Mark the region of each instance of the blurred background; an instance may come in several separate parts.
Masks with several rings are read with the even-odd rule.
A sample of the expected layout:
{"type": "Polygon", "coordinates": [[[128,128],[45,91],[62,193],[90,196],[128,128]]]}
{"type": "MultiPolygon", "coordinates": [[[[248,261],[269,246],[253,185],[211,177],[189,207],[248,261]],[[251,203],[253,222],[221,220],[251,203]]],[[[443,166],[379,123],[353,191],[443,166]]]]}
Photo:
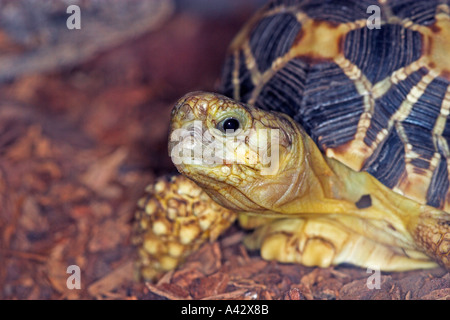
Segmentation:
{"type": "Polygon", "coordinates": [[[0,280],[0,299],[113,298],[133,297],[130,263],[133,252],[129,239],[136,200],[142,195],[144,187],[158,175],[169,173],[175,170],[167,154],[168,119],[173,103],[185,93],[195,90],[214,90],[229,43],[240,27],[263,1],[257,0],[81,0],[77,1],[59,0],[0,0],[0,280]],[[70,264],[77,264],[82,270],[82,290],[66,290],[67,268],[70,264]],[[70,4],[78,5],[81,12],[81,29],[68,29],[66,23],[73,12],[66,12],[70,4]]]}

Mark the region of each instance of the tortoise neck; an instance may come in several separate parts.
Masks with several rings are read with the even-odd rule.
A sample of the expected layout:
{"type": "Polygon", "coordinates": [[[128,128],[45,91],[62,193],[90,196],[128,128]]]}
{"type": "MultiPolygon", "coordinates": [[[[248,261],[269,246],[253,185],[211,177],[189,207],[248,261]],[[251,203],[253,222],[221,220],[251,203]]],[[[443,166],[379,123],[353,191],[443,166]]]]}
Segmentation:
{"type": "Polygon", "coordinates": [[[300,183],[297,201],[290,209],[292,213],[296,212],[332,214],[340,214],[356,216],[366,219],[383,219],[400,230],[404,224],[408,225],[411,219],[414,220],[420,212],[419,204],[393,192],[367,172],[357,172],[337,160],[324,156],[310,137],[303,137],[305,151],[303,158],[304,177],[300,183]]]}
{"type": "Polygon", "coordinates": [[[288,186],[285,190],[279,191],[282,195],[273,207],[274,211],[285,214],[312,213],[341,213],[351,208],[345,205],[345,201],[348,197],[345,182],[345,170],[344,165],[332,160],[325,158],[312,139],[306,133],[302,127],[298,126],[298,137],[293,141],[297,141],[297,145],[290,151],[296,155],[292,158],[288,167],[284,168],[278,179],[285,182],[278,185],[288,186]]]}
{"type": "MultiPolygon", "coordinates": [[[[362,215],[366,218],[378,218],[385,210],[389,210],[404,218],[401,209],[392,209],[388,199],[397,198],[390,195],[392,191],[385,187],[367,172],[357,172],[338,161],[324,156],[315,143],[299,125],[299,135],[297,150],[292,150],[298,155],[290,165],[291,171],[285,169],[281,176],[289,185],[288,189],[284,190],[284,196],[275,204],[274,211],[285,214],[330,214],[362,215]],[[381,197],[385,200],[378,201],[381,197]]],[[[398,201],[396,207],[400,206],[398,201]]]]}

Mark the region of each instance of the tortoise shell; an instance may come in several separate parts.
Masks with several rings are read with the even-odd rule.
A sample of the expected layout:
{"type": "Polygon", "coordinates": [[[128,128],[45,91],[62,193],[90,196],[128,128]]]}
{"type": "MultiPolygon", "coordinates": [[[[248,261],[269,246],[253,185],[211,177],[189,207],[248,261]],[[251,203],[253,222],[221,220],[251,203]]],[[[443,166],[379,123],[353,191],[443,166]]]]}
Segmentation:
{"type": "Polygon", "coordinates": [[[325,154],[340,161],[355,170],[366,170],[389,188],[419,202],[450,211],[449,175],[450,169],[450,117],[450,1],[427,0],[423,1],[413,0],[327,0],[323,1],[303,0],[275,0],[270,2],[251,19],[231,44],[224,68],[221,89],[223,94],[267,110],[281,111],[288,114],[301,124],[325,154]]]}

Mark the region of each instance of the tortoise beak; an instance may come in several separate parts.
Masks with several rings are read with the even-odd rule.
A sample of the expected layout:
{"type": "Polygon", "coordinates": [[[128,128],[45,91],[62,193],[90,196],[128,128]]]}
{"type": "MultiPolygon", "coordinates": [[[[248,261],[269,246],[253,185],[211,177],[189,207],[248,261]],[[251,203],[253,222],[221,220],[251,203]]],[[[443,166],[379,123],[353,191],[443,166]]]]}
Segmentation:
{"type": "Polygon", "coordinates": [[[211,163],[212,164],[222,163],[222,159],[207,159],[210,161],[206,161],[203,157],[203,152],[205,145],[209,142],[204,132],[208,130],[206,124],[207,115],[211,107],[215,105],[220,100],[220,96],[211,93],[201,92],[192,92],[179,99],[172,110],[170,130],[170,135],[168,149],[172,160],[180,172],[185,170],[185,164],[207,166],[211,163]]]}

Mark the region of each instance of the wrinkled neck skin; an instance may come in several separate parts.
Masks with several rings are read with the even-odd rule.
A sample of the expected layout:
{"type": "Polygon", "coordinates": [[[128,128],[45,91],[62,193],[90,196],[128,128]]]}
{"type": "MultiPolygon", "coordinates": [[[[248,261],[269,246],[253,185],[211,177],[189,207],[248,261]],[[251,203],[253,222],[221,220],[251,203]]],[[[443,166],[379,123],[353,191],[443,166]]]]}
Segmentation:
{"type": "MultiPolygon", "coordinates": [[[[267,210],[273,214],[316,216],[322,214],[346,214],[359,209],[354,205],[359,199],[358,195],[350,194],[355,190],[349,190],[346,181],[350,180],[348,176],[351,170],[340,163],[330,159],[325,159],[323,155],[312,140],[299,125],[295,123],[296,137],[292,139],[293,143],[288,153],[281,154],[279,170],[274,175],[262,177],[255,183],[242,186],[243,194],[252,195],[254,202],[261,205],[263,211],[267,210]]],[[[366,189],[362,185],[360,189],[366,189]]]]}
{"type": "Polygon", "coordinates": [[[292,144],[289,148],[280,150],[280,159],[279,170],[272,175],[262,176],[250,183],[233,186],[215,181],[209,181],[203,185],[210,196],[224,206],[242,213],[261,215],[277,218],[292,216],[303,217],[339,217],[339,221],[350,227],[355,223],[354,218],[376,224],[378,229],[387,229],[394,239],[400,239],[405,245],[412,242],[409,230],[411,225],[415,226],[418,215],[423,211],[423,206],[394,193],[366,172],[356,172],[334,159],[325,158],[311,138],[306,133],[302,127],[290,119],[296,136],[291,138],[292,144]],[[371,204],[363,208],[357,206],[357,202],[364,196],[369,196],[371,204]],[[349,219],[341,219],[344,214],[349,219]]]}
{"type": "Polygon", "coordinates": [[[343,184],[317,148],[314,143],[298,125],[295,125],[296,133],[296,137],[290,140],[293,142],[289,151],[280,154],[280,159],[279,170],[272,175],[262,176],[254,183],[242,186],[243,194],[252,195],[255,202],[261,205],[261,207],[273,213],[290,214],[296,214],[303,213],[305,214],[321,212],[326,213],[336,213],[345,210],[345,205],[341,203],[324,211],[324,204],[329,203],[338,204],[336,197],[341,198],[340,191],[342,191],[343,184]],[[332,209],[333,212],[324,212],[332,209]]]}

